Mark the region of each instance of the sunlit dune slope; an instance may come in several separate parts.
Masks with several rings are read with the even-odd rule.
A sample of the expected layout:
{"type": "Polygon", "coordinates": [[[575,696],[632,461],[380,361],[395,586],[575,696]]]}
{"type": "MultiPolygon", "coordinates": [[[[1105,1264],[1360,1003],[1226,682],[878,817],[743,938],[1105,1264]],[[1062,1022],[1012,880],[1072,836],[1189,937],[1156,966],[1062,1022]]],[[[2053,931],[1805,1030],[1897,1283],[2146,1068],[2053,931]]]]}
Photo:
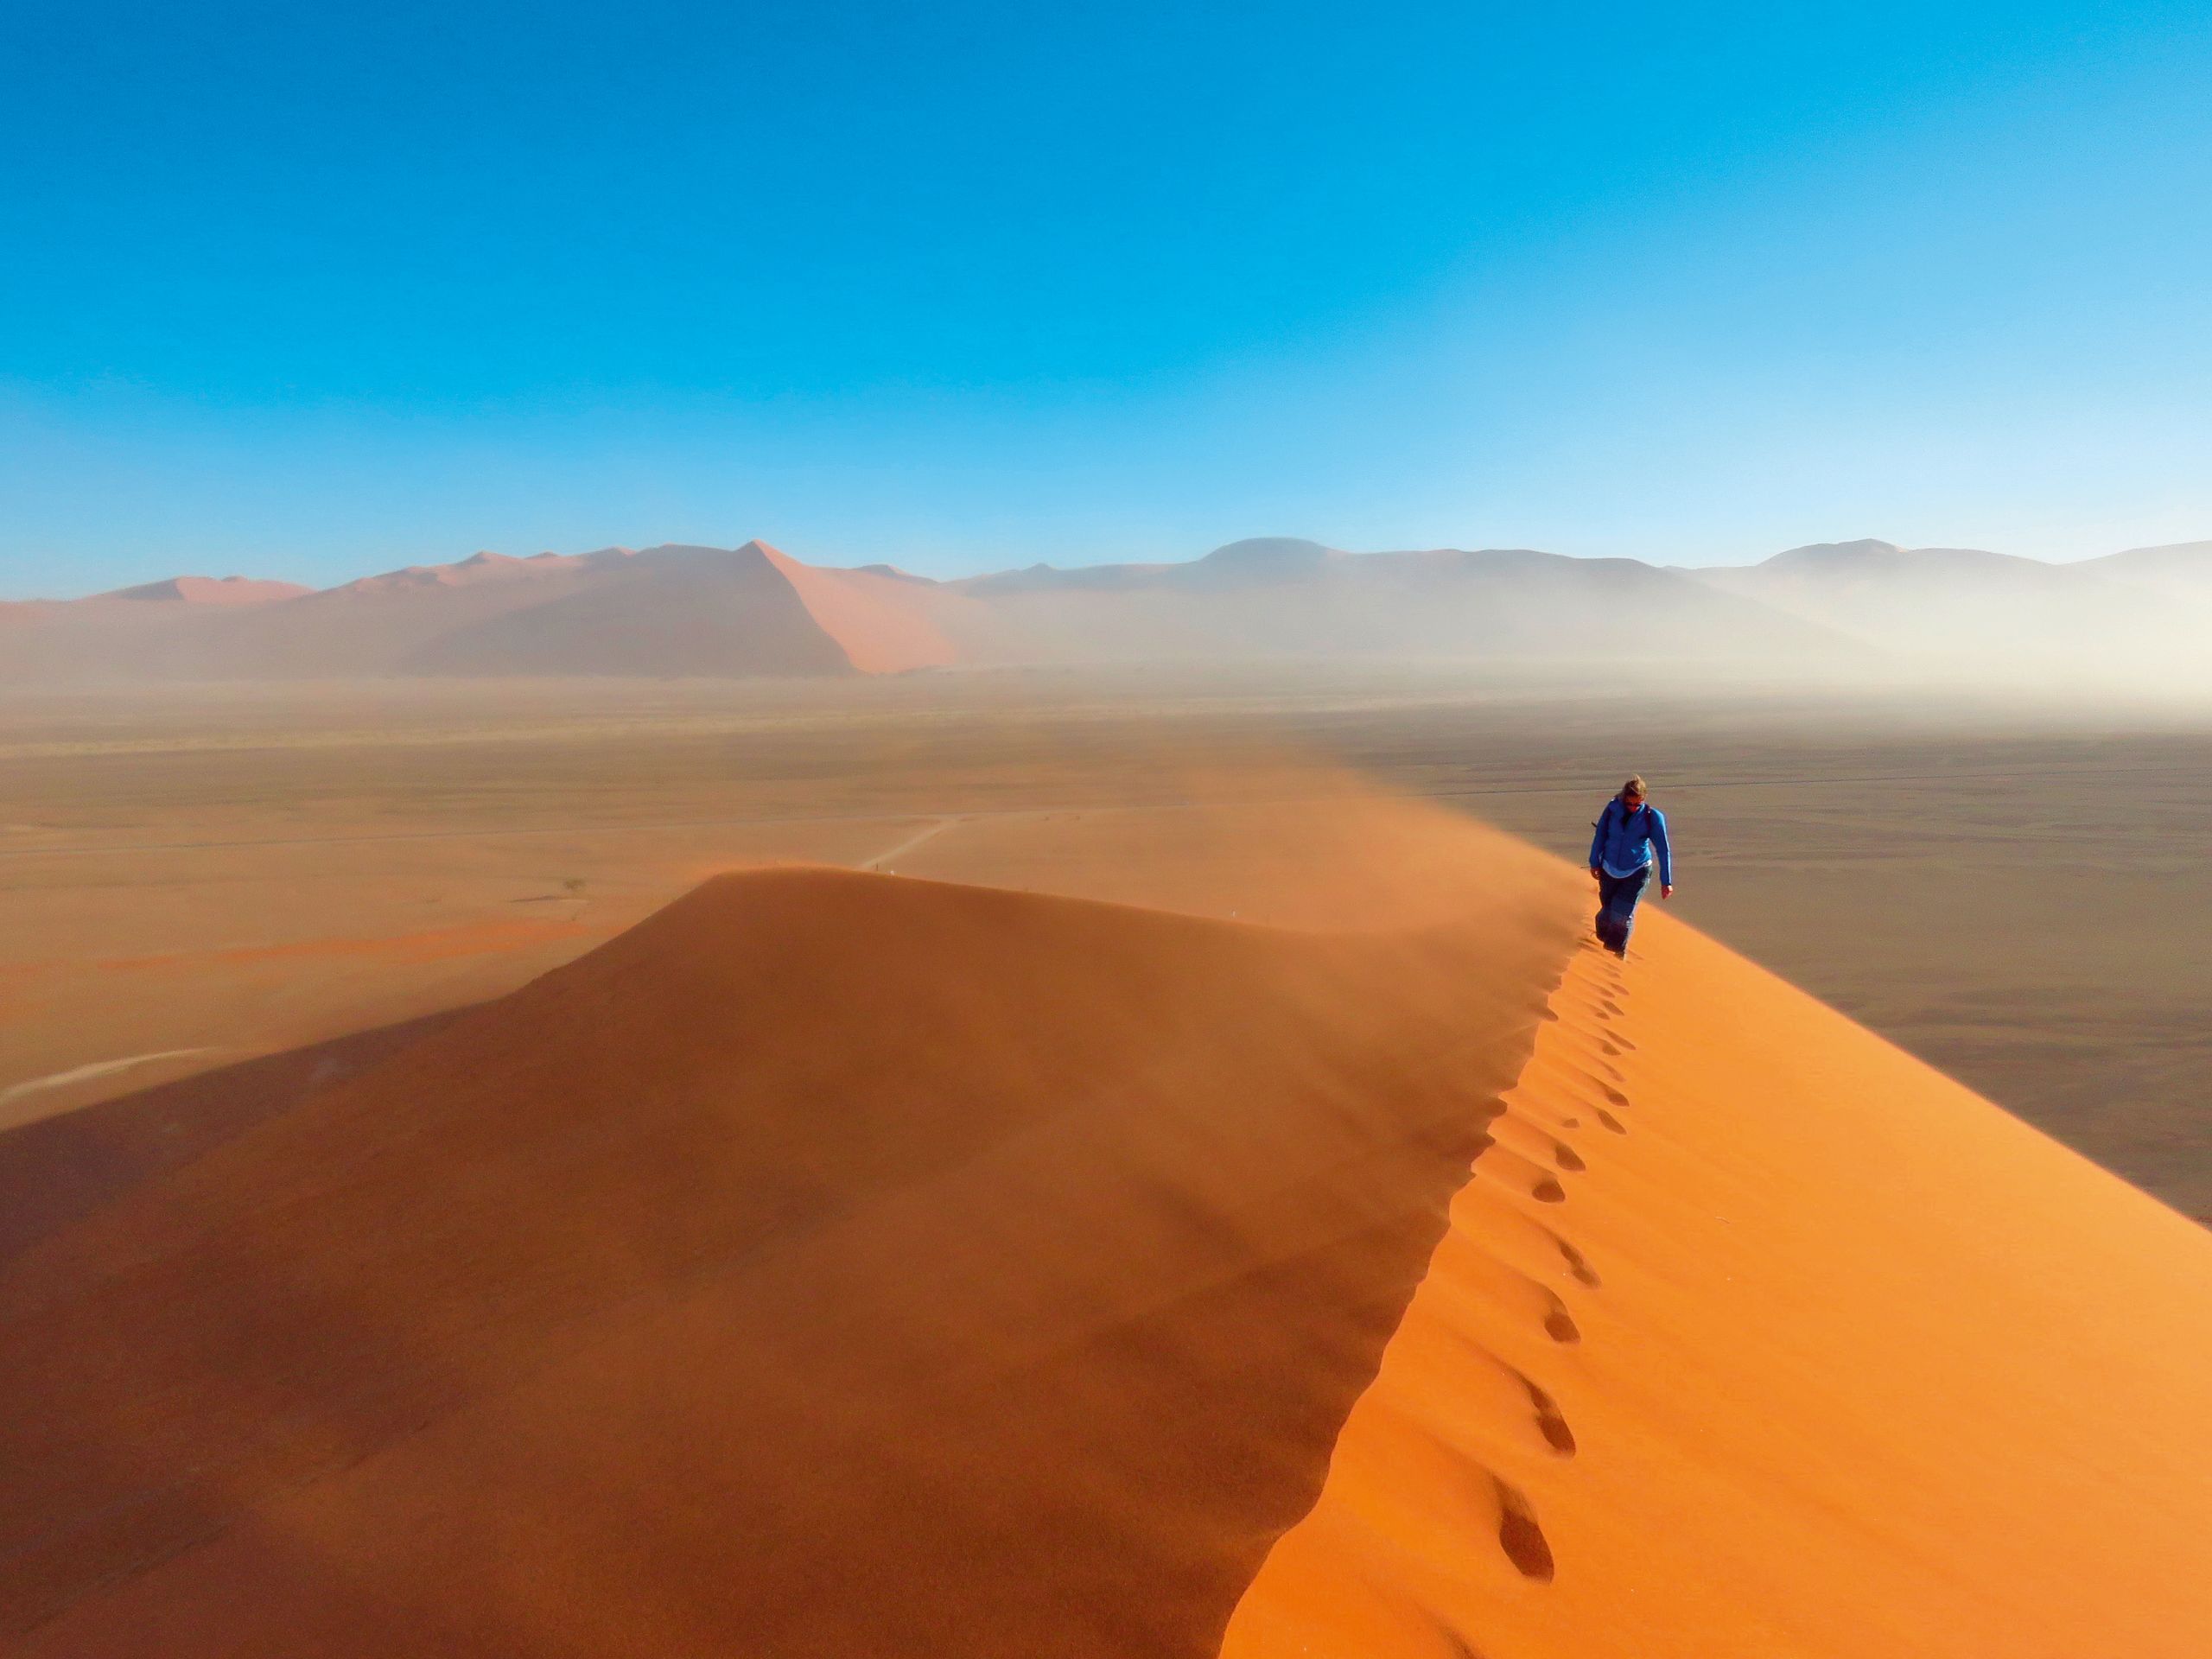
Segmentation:
{"type": "Polygon", "coordinates": [[[1624,971],[1589,950],[1577,959],[1547,1027],[1370,1389],[1352,1410],[1316,1510],[1278,1543],[1236,1615],[1224,1651],[1235,1659],[1801,1656],[1955,1656],[1957,1659],[2195,1659],[2212,1641],[2212,1241],[2197,1229],[1845,1020],[1700,937],[1652,918],[1624,971]]]}
{"type": "Polygon", "coordinates": [[[931,582],[874,571],[810,566],[764,543],[753,543],[787,581],[816,624],[840,646],[854,668],[863,673],[894,673],[954,664],[960,658],[937,620],[940,610],[969,603],[931,582]]]}
{"type": "Polygon", "coordinates": [[[1344,1414],[1369,1383],[1572,949],[1572,886],[1513,869],[1446,924],[1363,933],[1298,932],[1055,898],[810,869],[722,877],[615,941],[32,1243],[0,1271],[0,1623],[8,1652],[57,1655],[728,1654],[1209,1655],[1272,1541],[1313,1505],[1344,1414]]]}

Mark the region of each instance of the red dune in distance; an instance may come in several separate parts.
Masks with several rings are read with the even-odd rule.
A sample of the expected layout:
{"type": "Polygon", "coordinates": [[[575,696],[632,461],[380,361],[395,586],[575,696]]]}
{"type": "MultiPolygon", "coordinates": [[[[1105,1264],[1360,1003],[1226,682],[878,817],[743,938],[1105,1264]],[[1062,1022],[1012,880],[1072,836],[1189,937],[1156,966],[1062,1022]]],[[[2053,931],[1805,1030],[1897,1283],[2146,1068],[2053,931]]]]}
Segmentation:
{"type": "Polygon", "coordinates": [[[1587,882],[1521,846],[1434,812],[1348,807],[1332,862],[1208,848],[1220,918],[1130,905],[810,868],[728,874],[514,995],[465,1013],[177,1163],[106,1109],[77,1152],[87,1183],[114,1159],[104,1204],[62,1207],[0,1268],[0,1650],[20,1655],[2200,1655],[2212,1641],[2212,1456],[2200,1429],[2212,1404],[2212,1243],[2199,1230],[1714,944],[1654,915],[1624,971],[1580,946],[1587,882]]]}
{"type": "Polygon", "coordinates": [[[618,568],[635,556],[627,549],[610,548],[580,555],[543,553],[525,558],[481,550],[465,559],[444,565],[414,565],[361,578],[328,591],[354,596],[427,589],[448,589],[618,568]]]}
{"type": "Polygon", "coordinates": [[[259,604],[304,595],[314,590],[302,584],[234,575],[219,579],[192,575],[185,575],[118,590],[96,596],[101,599],[180,602],[196,605],[238,605],[259,604]]]}
{"type": "MultiPolygon", "coordinates": [[[[333,679],[394,677],[632,676],[658,677],[848,676],[855,670],[845,650],[820,624],[759,543],[729,550],[681,545],[514,558],[483,551],[453,564],[405,567],[317,593],[289,588],[255,603],[211,603],[190,577],[91,600],[29,604],[20,619],[33,623],[0,664],[0,682],[127,679],[333,679]],[[194,603],[140,602],[163,594],[194,603]]],[[[865,617],[869,601],[863,593],[846,608],[865,617]]]]}
{"type": "MultiPolygon", "coordinates": [[[[734,673],[810,675],[849,673],[853,666],[837,643],[820,626],[757,543],[733,550],[677,546],[585,565],[585,582],[571,592],[511,607],[474,624],[442,633],[406,658],[410,671],[435,675],[708,675],[734,673]]],[[[545,584],[509,580],[501,585],[509,591],[545,584]]]]}
{"type": "Polygon", "coordinates": [[[938,596],[937,584],[864,570],[822,568],[803,563],[763,542],[753,543],[791,584],[816,623],[841,646],[856,671],[869,674],[902,672],[921,668],[950,666],[961,658],[940,627],[932,612],[947,601],[938,596]]]}

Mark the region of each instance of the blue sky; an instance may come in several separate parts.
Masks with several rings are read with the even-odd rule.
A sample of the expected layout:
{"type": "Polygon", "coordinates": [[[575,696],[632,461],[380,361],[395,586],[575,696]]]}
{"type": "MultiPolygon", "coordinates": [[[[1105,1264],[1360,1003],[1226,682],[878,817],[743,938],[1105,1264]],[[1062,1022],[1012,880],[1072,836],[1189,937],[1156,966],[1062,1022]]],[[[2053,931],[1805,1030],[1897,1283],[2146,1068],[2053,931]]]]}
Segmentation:
{"type": "Polygon", "coordinates": [[[888,559],[940,575],[1031,562],[1188,556],[1243,534],[1306,534],[1346,547],[1522,545],[1679,562],[1740,562],[1805,540],[1865,535],[2068,556],[2212,534],[2212,11],[2203,5],[1449,6],[627,5],[251,5],[15,0],[0,49],[0,594],[73,592],[189,569],[322,581],[467,552],[766,537],[821,563],[888,559]]]}

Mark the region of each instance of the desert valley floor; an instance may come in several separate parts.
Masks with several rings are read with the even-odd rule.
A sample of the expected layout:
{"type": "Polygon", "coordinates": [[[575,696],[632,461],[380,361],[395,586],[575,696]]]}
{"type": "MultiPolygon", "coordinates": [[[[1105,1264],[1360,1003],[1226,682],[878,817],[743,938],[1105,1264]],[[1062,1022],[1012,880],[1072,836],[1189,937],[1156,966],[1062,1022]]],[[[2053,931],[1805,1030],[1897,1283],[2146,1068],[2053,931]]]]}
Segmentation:
{"type": "Polygon", "coordinates": [[[0,1126],[24,1123],[193,1075],[344,1038],[368,1054],[410,1022],[502,993],[632,924],[715,871],[772,861],[817,862],[1222,912],[1236,909],[1253,824],[1265,823],[1294,868],[1301,804],[1357,786],[1426,798],[1577,858],[1596,807],[1628,768],[1649,774],[1681,842],[1680,915],[2190,1215],[2212,1214],[2212,962],[2202,926],[2211,908],[2212,721],[1934,697],[1645,696],[1579,683],[1538,693],[1442,674],[1338,670],[1184,676],[1012,671],[822,684],[599,681],[209,688],[13,695],[0,708],[0,1126]]]}

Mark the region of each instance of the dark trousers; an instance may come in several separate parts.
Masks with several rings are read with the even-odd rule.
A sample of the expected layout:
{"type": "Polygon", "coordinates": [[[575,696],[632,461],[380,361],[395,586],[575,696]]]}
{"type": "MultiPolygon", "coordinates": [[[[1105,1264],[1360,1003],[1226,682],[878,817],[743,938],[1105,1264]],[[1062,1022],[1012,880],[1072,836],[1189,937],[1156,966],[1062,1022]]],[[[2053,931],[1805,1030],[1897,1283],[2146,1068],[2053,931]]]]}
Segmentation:
{"type": "Polygon", "coordinates": [[[1624,957],[1632,928],[1636,906],[1650,875],[1649,866],[1627,877],[1616,877],[1600,869],[1599,875],[1600,905],[1595,918],[1595,932],[1600,943],[1618,955],[1624,957]]]}

